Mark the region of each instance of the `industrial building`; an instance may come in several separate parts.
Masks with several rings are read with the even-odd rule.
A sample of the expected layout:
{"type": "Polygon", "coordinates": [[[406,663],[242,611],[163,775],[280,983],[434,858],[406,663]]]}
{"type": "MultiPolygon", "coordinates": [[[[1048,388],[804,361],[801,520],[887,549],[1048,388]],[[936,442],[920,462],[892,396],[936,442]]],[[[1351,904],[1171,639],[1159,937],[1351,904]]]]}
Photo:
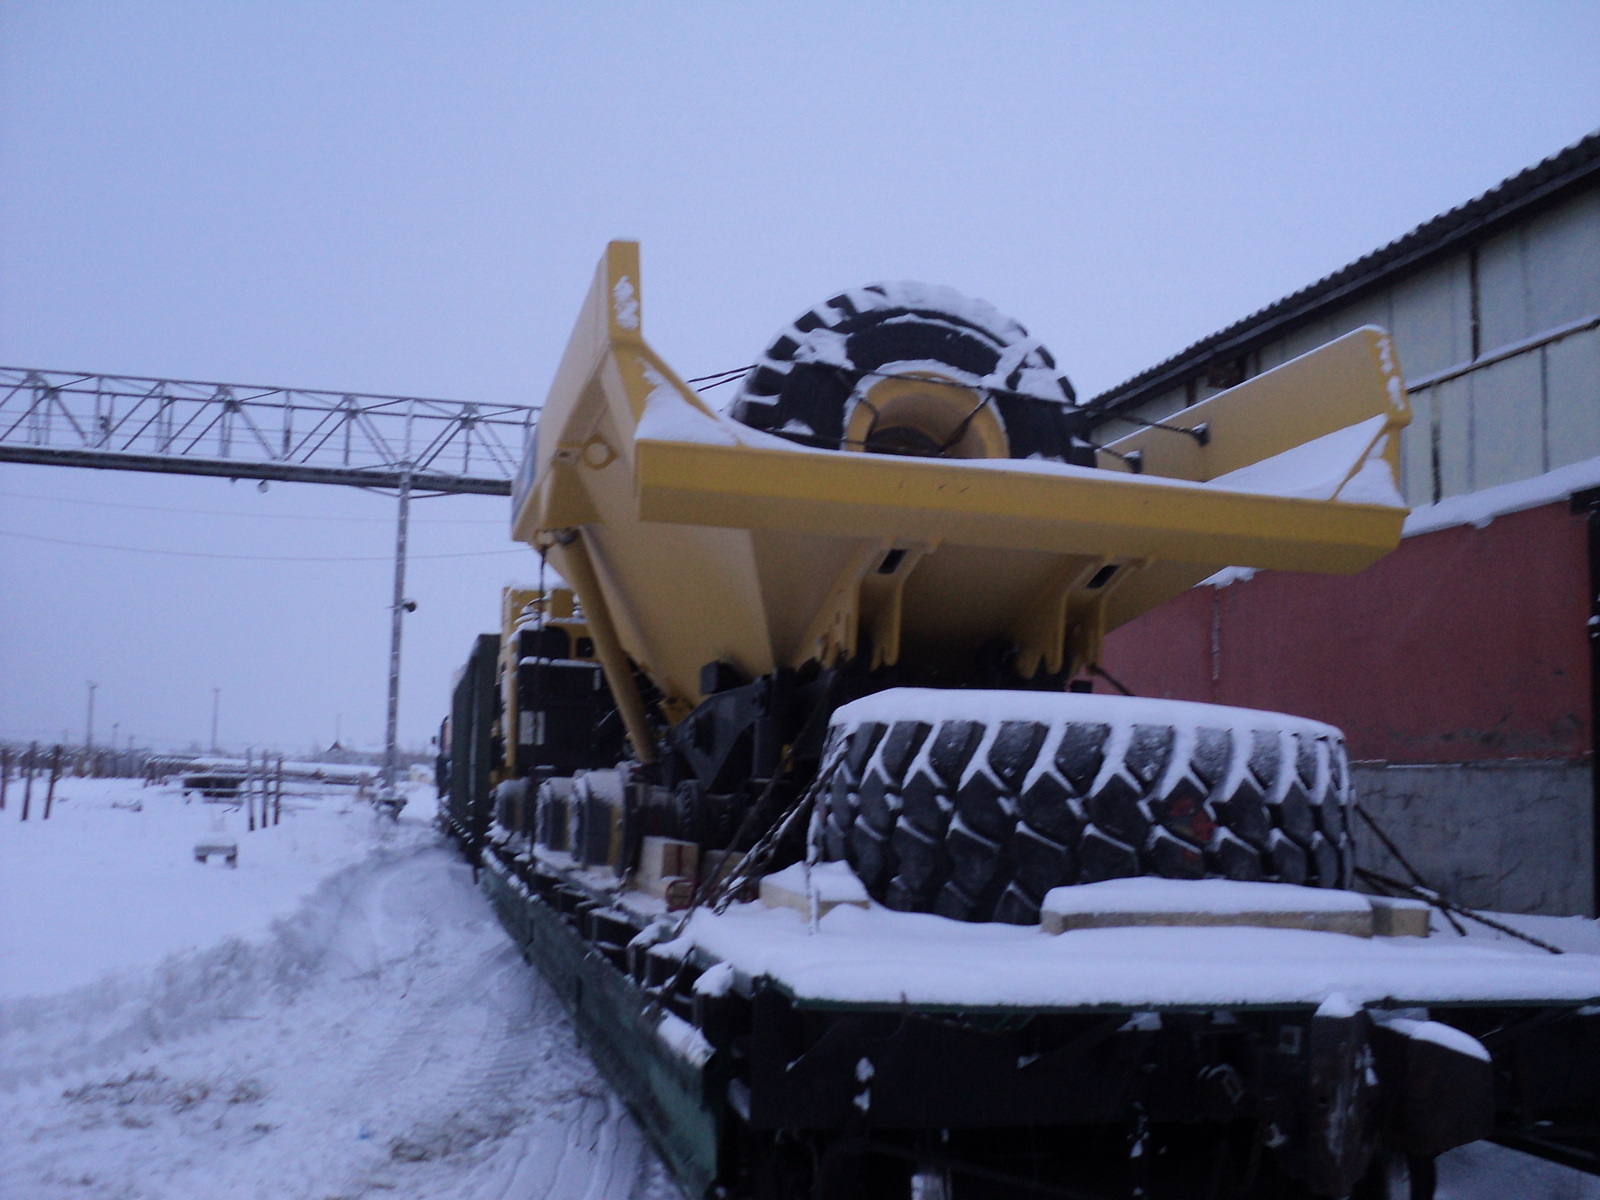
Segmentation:
{"type": "MultiPolygon", "coordinates": [[[[1345,730],[1362,803],[1422,875],[1461,903],[1512,912],[1596,916],[1600,798],[1594,774],[1594,704],[1600,636],[1600,194],[1599,131],[1352,264],[1185,349],[1091,402],[1150,422],[1164,418],[1365,324],[1392,330],[1414,413],[1401,445],[1402,489],[1412,512],[1400,550],[1352,577],[1228,571],[1109,635],[1103,664],[1133,693],[1281,710],[1329,721],[1345,730]]],[[[1362,848],[1365,860],[1402,870],[1370,834],[1362,848]]],[[[1134,427],[1112,420],[1096,436],[1109,441],[1134,427]]]]}

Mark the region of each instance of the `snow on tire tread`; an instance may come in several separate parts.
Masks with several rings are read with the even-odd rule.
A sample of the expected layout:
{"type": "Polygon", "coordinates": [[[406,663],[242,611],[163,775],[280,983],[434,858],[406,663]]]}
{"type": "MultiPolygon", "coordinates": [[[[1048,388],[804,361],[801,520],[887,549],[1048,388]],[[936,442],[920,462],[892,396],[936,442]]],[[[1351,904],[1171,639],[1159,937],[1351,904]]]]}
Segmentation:
{"type": "Polygon", "coordinates": [[[848,861],[876,900],[896,909],[933,912],[963,920],[1033,923],[1049,888],[1139,874],[1179,878],[1219,877],[1349,887],[1352,871],[1350,771],[1341,733],[1327,724],[1283,714],[1187,702],[1072,693],[891,689],[841,707],[832,718],[829,744],[849,740],[823,787],[823,857],[848,861]]]}

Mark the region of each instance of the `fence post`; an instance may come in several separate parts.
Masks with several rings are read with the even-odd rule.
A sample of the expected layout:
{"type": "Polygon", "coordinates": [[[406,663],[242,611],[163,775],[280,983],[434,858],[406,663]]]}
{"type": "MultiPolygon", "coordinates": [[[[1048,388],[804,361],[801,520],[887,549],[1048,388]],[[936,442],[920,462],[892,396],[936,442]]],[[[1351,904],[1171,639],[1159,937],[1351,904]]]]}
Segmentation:
{"type": "Polygon", "coordinates": [[[51,813],[54,789],[60,774],[60,767],[62,751],[61,745],[57,745],[52,752],[50,776],[42,819],[48,820],[51,813]]]}
{"type": "Polygon", "coordinates": [[[253,787],[253,751],[246,749],[245,776],[243,783],[248,822],[247,829],[252,832],[256,829],[255,818],[253,787]]]}
{"type": "Polygon", "coordinates": [[[281,801],[283,785],[283,758],[281,754],[277,761],[274,791],[273,814],[273,825],[278,825],[281,819],[281,801]]]}
{"type": "Polygon", "coordinates": [[[37,748],[37,742],[31,744],[24,767],[24,799],[20,820],[25,821],[29,818],[33,771],[37,748]]]}
{"type": "Polygon", "coordinates": [[[4,811],[11,761],[11,753],[9,748],[0,748],[0,811],[4,811]]]}

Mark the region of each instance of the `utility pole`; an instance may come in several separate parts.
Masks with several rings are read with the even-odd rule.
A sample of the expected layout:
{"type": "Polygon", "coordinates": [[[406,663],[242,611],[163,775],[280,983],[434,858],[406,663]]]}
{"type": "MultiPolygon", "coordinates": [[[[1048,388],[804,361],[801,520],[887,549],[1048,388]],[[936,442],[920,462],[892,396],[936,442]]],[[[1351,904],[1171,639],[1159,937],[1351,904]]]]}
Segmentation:
{"type": "Polygon", "coordinates": [[[213,708],[211,738],[211,753],[215,755],[220,753],[218,741],[218,726],[220,695],[220,687],[213,687],[213,708]]]}
{"type": "Polygon", "coordinates": [[[88,697],[85,746],[87,755],[92,755],[93,749],[93,729],[95,693],[98,686],[97,682],[87,681],[88,697]]]}
{"type": "Polygon", "coordinates": [[[397,816],[403,804],[396,787],[398,764],[397,733],[403,621],[404,613],[415,610],[415,602],[405,598],[405,579],[409,513],[412,473],[410,464],[402,464],[399,488],[393,600],[391,608],[391,639],[385,753],[379,802],[397,816]]]}

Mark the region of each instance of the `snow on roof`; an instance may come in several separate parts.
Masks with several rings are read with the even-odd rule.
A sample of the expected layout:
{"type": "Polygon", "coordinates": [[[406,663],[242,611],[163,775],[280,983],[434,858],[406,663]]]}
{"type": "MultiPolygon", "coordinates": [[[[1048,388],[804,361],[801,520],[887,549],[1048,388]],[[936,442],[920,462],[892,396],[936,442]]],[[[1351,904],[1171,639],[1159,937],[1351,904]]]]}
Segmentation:
{"type": "Polygon", "coordinates": [[[1566,500],[1575,493],[1600,486],[1600,456],[1555,469],[1538,476],[1445,499],[1437,503],[1413,509],[1404,526],[1402,536],[1408,537],[1466,524],[1482,529],[1497,517],[1566,500]]]}
{"type": "Polygon", "coordinates": [[[1495,232],[1533,206],[1548,203],[1579,188],[1592,186],[1600,167],[1600,131],[1595,131],[1541,162],[1509,178],[1487,192],[1414,228],[1408,233],[1318,281],[1234,323],[1091,399],[1087,406],[1113,412],[1138,404],[1199,374],[1214,360],[1243,354],[1371,290],[1495,232]]]}

